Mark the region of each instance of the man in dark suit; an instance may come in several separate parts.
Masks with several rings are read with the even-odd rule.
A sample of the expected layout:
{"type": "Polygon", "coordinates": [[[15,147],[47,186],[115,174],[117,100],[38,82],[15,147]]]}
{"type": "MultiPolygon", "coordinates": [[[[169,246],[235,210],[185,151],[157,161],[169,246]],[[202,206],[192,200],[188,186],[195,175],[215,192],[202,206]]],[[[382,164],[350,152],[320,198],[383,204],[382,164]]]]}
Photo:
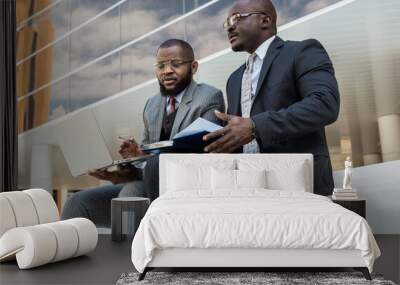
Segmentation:
{"type": "Polygon", "coordinates": [[[204,149],[208,152],[232,152],[240,150],[246,153],[312,153],[314,157],[314,194],[330,195],[334,186],[330,159],[326,140],[324,127],[337,120],[340,104],[338,87],[331,61],[323,46],[316,40],[294,41],[285,41],[276,36],[277,31],[276,22],[277,16],[273,4],[268,0],[238,0],[231,9],[229,16],[224,24],[233,52],[245,51],[250,54],[248,60],[229,76],[227,84],[228,114],[216,113],[217,117],[227,122],[226,126],[220,130],[205,136],[204,140],[219,138],[204,149]]]}

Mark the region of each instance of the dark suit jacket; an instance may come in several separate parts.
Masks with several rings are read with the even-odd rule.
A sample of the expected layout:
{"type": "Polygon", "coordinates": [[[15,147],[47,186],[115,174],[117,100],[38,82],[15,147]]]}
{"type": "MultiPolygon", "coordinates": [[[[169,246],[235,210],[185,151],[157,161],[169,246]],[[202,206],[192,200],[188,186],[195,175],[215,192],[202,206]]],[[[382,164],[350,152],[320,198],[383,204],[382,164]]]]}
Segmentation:
{"type": "MultiPolygon", "coordinates": [[[[314,193],[326,195],[331,194],[334,187],[330,159],[326,140],[324,127],[334,122],[338,117],[340,101],[338,87],[331,61],[323,46],[316,40],[311,39],[299,42],[291,41],[284,41],[277,36],[270,46],[264,59],[251,111],[251,117],[255,124],[258,144],[262,153],[312,153],[314,157],[314,193]]],[[[245,65],[241,65],[230,77],[227,84],[228,113],[241,116],[241,84],[245,65]]]]}

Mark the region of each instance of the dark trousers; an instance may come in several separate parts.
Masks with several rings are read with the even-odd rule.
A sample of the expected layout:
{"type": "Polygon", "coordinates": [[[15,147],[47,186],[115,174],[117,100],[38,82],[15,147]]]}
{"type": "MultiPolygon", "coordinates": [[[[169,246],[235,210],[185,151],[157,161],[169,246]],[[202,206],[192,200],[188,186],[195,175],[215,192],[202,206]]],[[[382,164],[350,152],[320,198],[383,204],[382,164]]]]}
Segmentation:
{"type": "Polygon", "coordinates": [[[149,197],[152,201],[158,197],[159,193],[159,178],[158,155],[148,160],[144,170],[143,181],[134,181],[124,184],[110,185],[102,186],[77,192],[72,197],[68,199],[63,209],[61,216],[63,220],[78,217],[88,218],[99,227],[109,227],[111,218],[111,199],[118,197],[149,197]]]}

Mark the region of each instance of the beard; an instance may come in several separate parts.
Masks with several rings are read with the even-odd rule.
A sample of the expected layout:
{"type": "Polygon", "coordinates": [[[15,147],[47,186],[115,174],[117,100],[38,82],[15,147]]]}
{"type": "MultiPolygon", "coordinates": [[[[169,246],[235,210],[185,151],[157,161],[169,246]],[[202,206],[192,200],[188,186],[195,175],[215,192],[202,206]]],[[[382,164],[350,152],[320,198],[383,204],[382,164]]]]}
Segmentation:
{"type": "Polygon", "coordinates": [[[174,89],[168,90],[165,87],[161,82],[162,81],[158,80],[160,89],[160,92],[162,96],[176,96],[188,87],[192,80],[192,72],[190,69],[189,72],[181,81],[177,82],[177,83],[174,89]]]}

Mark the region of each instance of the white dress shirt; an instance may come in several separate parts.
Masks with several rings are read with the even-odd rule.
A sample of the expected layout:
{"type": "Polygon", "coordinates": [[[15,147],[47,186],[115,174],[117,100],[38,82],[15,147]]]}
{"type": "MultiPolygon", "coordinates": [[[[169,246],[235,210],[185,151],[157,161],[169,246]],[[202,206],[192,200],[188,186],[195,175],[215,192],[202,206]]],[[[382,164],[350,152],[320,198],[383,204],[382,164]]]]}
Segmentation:
{"type": "MultiPolygon", "coordinates": [[[[275,36],[272,36],[261,44],[254,53],[249,56],[246,62],[247,66],[246,71],[249,67],[251,71],[251,94],[242,92],[242,96],[247,96],[246,98],[242,97],[242,117],[250,117],[250,112],[253,102],[255,96],[256,90],[265,56],[267,52],[270,45],[275,38],[275,36]]],[[[260,149],[257,141],[254,139],[250,143],[243,145],[243,153],[259,153],[260,149]]],[[[249,76],[244,74],[243,76],[249,76]]]]}
{"type": "Polygon", "coordinates": [[[251,93],[253,98],[255,95],[256,90],[260,74],[263,62],[269,47],[271,43],[272,43],[276,36],[274,35],[265,41],[256,49],[255,54],[256,54],[253,67],[252,78],[252,89],[251,93]]]}

